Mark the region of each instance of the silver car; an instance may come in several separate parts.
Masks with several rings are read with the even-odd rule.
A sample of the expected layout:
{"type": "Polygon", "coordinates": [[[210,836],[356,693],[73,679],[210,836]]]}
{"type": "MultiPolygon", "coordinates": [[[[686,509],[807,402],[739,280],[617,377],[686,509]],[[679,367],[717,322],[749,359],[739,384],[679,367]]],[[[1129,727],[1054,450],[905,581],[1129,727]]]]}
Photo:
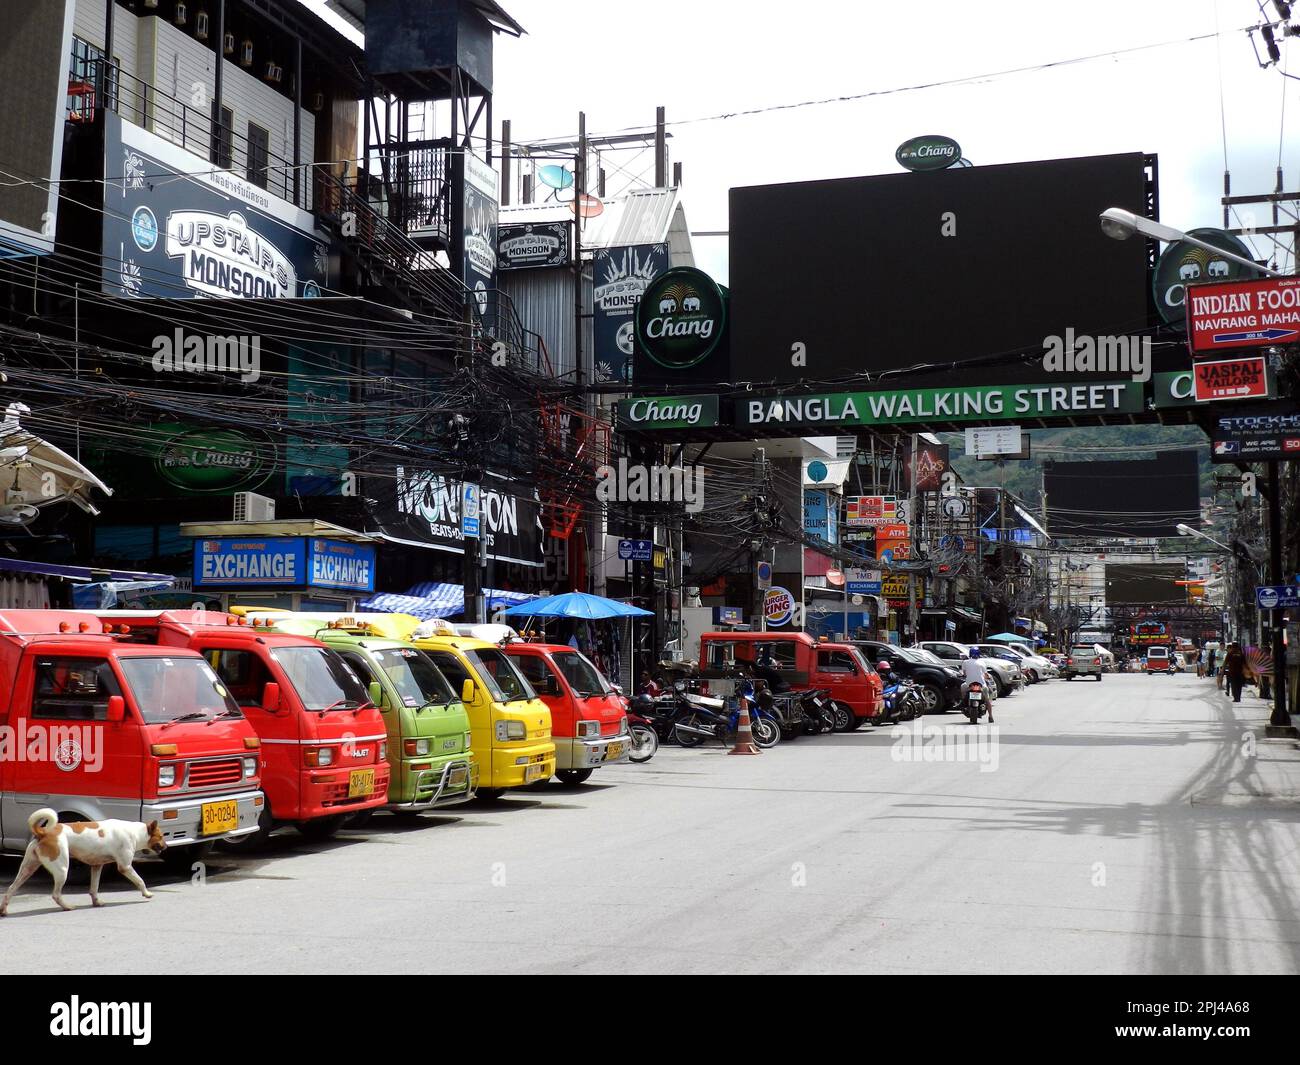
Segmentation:
{"type": "MultiPolygon", "coordinates": [[[[1003,658],[999,658],[981,651],[981,661],[996,680],[999,696],[1005,696],[1024,687],[1026,682],[1023,672],[1017,663],[1003,658]]],[[[970,646],[952,641],[922,641],[919,646],[942,660],[947,665],[959,666],[960,661],[970,657],[970,646]]]]}

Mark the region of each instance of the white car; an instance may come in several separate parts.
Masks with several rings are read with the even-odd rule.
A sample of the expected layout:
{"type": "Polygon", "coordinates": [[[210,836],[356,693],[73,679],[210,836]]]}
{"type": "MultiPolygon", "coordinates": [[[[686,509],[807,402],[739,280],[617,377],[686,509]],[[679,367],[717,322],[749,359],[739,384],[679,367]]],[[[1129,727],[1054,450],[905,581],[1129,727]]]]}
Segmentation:
{"type": "Polygon", "coordinates": [[[1022,668],[1031,682],[1059,677],[1059,669],[1047,659],[1031,652],[1024,645],[1011,643],[1002,645],[1008,650],[1017,655],[1020,659],[1022,668]]]}

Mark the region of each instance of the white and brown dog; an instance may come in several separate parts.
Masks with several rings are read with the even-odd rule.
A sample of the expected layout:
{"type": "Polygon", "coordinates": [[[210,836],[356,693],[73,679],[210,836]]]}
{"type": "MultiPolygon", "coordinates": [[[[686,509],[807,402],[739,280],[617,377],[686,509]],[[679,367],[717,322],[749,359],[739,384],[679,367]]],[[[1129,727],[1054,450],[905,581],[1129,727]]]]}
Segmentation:
{"type": "Polygon", "coordinates": [[[43,808],[33,813],[27,820],[34,837],[27,847],[17,876],[0,902],[0,917],[4,916],[11,898],[23,884],[43,865],[54,879],[53,899],[64,910],[74,909],[61,897],[71,860],[75,859],[91,867],[89,892],[93,906],[101,906],[98,896],[99,881],[104,866],[114,863],[120,873],[138,888],[147,900],[153,896],[131,864],[138,853],[160,854],[167,849],[156,820],[147,824],[118,820],[60,823],[54,810],[43,808]]]}

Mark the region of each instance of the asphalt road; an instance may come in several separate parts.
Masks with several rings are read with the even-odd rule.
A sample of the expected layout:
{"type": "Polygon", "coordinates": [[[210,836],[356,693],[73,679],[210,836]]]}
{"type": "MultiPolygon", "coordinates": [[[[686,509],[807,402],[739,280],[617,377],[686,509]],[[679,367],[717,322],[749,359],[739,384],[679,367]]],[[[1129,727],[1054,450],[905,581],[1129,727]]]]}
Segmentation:
{"type": "MultiPolygon", "coordinates": [[[[54,909],[45,873],[34,876],[0,924],[0,968],[10,973],[168,973],[739,972],[1295,972],[1300,969],[1299,757],[1293,745],[1247,741],[1266,716],[1258,704],[1236,708],[1195,676],[1107,675],[1103,681],[1046,682],[998,703],[996,744],[961,752],[981,760],[907,760],[890,729],[786,742],[754,759],[666,747],[647,765],[612,767],[578,790],[551,784],[516,798],[473,804],[410,828],[385,817],[319,845],[286,830],[262,859],[214,858],[194,883],[145,860],[138,867],[156,895],[147,903],[115,874],[105,877],[106,907],[92,911],[83,887],[72,891],[75,913],[54,909]]],[[[972,728],[952,714],[924,719],[926,727],[972,728]]],[[[0,875],[7,885],[18,859],[4,858],[0,875]]]]}

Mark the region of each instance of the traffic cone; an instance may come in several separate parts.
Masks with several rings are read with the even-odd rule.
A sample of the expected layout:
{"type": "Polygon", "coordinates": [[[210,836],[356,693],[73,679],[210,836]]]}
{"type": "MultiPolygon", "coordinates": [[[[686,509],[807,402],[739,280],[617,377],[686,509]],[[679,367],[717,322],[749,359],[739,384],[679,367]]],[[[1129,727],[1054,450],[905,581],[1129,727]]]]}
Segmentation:
{"type": "Polygon", "coordinates": [[[752,737],[751,722],[748,710],[749,701],[743,694],[740,698],[740,707],[736,735],[736,741],[729,755],[757,755],[761,752],[754,743],[752,737]]]}

